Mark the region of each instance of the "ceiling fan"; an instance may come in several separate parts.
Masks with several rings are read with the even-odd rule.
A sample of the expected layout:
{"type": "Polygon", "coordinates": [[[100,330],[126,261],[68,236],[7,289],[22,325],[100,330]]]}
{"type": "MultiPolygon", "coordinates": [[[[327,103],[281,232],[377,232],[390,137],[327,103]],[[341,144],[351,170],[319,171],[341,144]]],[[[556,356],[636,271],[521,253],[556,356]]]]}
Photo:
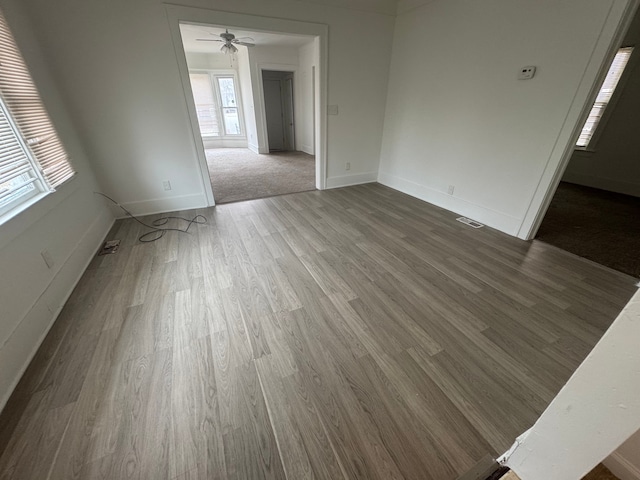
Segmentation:
{"type": "Polygon", "coordinates": [[[236,38],[234,34],[228,32],[228,28],[226,31],[218,35],[212,32],[211,35],[218,36],[221,38],[219,39],[214,38],[198,39],[195,40],[199,41],[205,41],[222,42],[223,44],[220,50],[226,54],[232,54],[238,51],[235,45],[241,45],[249,47],[255,46],[254,42],[253,38],[247,37],[236,38]],[[251,40],[249,42],[244,40],[251,40]]]}

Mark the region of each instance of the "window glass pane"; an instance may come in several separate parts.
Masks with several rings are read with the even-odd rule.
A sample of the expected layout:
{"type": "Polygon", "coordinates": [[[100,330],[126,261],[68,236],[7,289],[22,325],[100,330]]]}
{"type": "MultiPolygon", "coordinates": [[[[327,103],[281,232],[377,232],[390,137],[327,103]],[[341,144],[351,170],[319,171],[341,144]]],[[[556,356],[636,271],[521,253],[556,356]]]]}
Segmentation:
{"type": "Polygon", "coordinates": [[[237,108],[223,108],[223,114],[225,126],[225,130],[227,135],[240,135],[241,133],[240,125],[237,108]]]}
{"type": "Polygon", "coordinates": [[[218,83],[223,107],[237,107],[235,91],[234,81],[232,77],[218,77],[218,83]]]}
{"type": "Polygon", "coordinates": [[[190,73],[190,78],[199,126],[202,136],[220,136],[220,131],[217,114],[215,98],[209,74],[190,73]]]}

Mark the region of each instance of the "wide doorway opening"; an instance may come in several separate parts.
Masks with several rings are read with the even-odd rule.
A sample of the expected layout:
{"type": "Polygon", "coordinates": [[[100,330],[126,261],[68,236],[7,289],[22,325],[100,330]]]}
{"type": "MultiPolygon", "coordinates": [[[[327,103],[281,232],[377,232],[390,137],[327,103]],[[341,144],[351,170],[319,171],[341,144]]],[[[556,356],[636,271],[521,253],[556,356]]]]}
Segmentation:
{"type": "Polygon", "coordinates": [[[318,184],[316,162],[315,115],[318,96],[316,90],[316,73],[319,60],[319,40],[315,36],[260,32],[225,26],[180,23],[180,30],[188,69],[190,88],[195,108],[196,123],[204,152],[208,177],[216,204],[314,190],[318,184]]]}
{"type": "Polygon", "coordinates": [[[640,277],[640,260],[636,252],[640,249],[640,164],[638,160],[640,117],[640,14],[636,14],[612,62],[577,141],[569,162],[535,238],[634,277],[640,277]]]}

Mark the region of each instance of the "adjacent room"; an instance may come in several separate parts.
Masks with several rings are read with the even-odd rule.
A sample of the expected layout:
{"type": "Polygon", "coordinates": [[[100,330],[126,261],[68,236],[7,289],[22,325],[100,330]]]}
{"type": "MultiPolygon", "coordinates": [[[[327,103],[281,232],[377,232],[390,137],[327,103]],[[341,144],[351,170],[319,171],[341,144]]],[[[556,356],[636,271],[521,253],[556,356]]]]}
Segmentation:
{"type": "Polygon", "coordinates": [[[637,14],[625,37],[604,81],[579,137],[560,184],[538,233],[537,238],[563,249],[640,279],[640,259],[637,253],[640,249],[640,174],[638,158],[639,143],[637,132],[640,126],[640,50],[636,48],[640,43],[640,15],[637,14]]]}
{"type": "MultiPolygon", "coordinates": [[[[588,187],[636,198],[633,122],[637,115],[637,0],[258,0],[85,2],[78,0],[0,0],[0,272],[0,478],[21,480],[116,479],[242,479],[488,480],[507,473],[523,480],[639,480],[640,404],[640,287],[636,274],[553,242],[548,236],[554,212],[567,207],[599,214],[614,243],[599,250],[633,255],[636,245],[624,235],[637,230],[637,216],[611,201],[595,203],[588,187]],[[628,52],[626,68],[604,103],[599,95],[620,52],[628,52]],[[612,223],[619,213],[628,229],[614,234],[612,223]],[[588,141],[580,131],[599,122],[588,141]]],[[[600,235],[580,231],[580,241],[593,247],[600,235]]]]}
{"type": "Polygon", "coordinates": [[[315,139],[314,122],[315,102],[315,72],[318,61],[317,41],[311,36],[268,33],[201,25],[181,24],[180,30],[187,63],[191,90],[185,94],[193,99],[194,109],[215,202],[219,204],[312,190],[316,189],[315,139]]]}

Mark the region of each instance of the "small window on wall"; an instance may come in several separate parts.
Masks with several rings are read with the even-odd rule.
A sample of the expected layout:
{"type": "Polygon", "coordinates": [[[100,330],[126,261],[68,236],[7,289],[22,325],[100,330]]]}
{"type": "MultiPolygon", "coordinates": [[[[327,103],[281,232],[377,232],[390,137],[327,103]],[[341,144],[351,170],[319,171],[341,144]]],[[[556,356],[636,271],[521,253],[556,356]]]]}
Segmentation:
{"type": "Polygon", "coordinates": [[[0,223],[10,218],[39,198],[51,192],[74,176],[75,171],[42,102],[39,94],[4,16],[0,10],[0,223]]]}
{"type": "Polygon", "coordinates": [[[575,147],[586,149],[593,140],[594,135],[600,123],[606,108],[610,102],[615,90],[626,67],[633,51],[633,47],[624,47],[619,49],[611,65],[599,92],[595,102],[583,127],[575,147]]]}
{"type": "Polygon", "coordinates": [[[243,136],[242,120],[239,109],[239,97],[237,89],[237,83],[233,74],[224,74],[213,72],[201,72],[191,71],[190,78],[198,121],[202,137],[236,137],[243,136]]]}

